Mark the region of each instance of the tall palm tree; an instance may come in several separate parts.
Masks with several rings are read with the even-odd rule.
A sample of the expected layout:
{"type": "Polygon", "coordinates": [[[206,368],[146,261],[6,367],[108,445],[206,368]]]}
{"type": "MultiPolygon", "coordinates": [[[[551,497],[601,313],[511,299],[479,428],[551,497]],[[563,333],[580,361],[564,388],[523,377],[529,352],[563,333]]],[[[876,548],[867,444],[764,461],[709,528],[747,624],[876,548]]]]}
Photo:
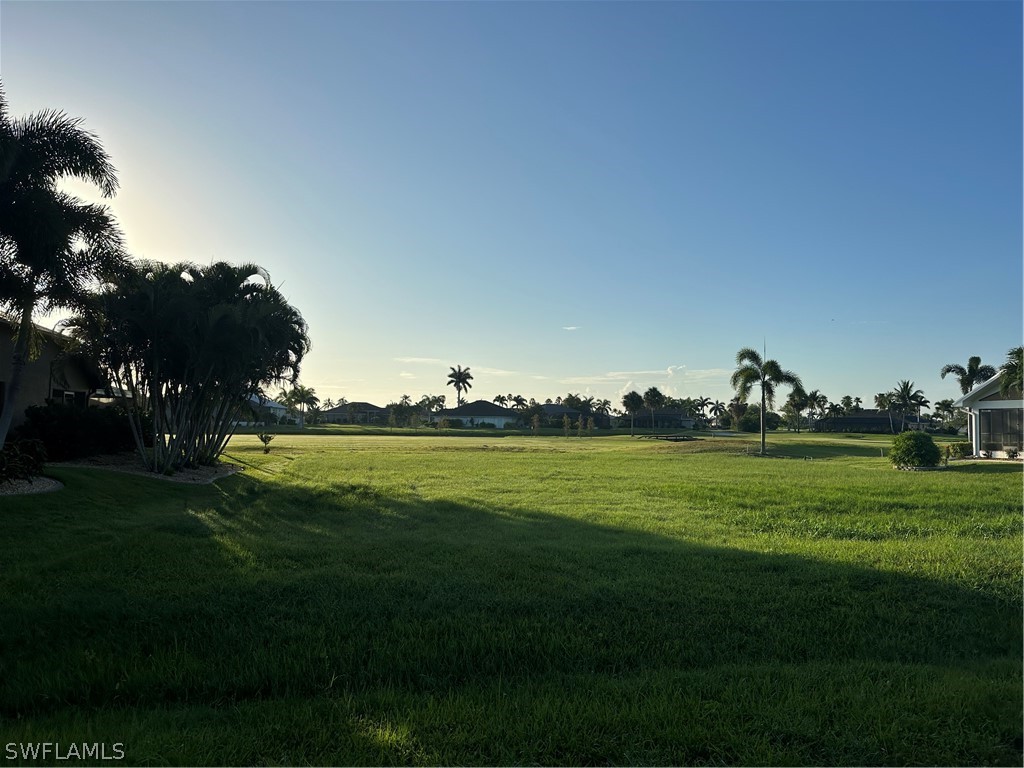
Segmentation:
{"type": "Polygon", "coordinates": [[[510,407],[514,410],[522,410],[526,408],[528,402],[524,396],[520,395],[514,395],[511,400],[510,407]]]}
{"type": "Polygon", "coordinates": [[[756,385],[760,386],[761,398],[760,431],[760,455],[766,455],[766,415],[768,407],[773,407],[776,387],[783,385],[794,387],[802,385],[798,376],[791,371],[782,369],[778,362],[772,359],[766,360],[753,348],[743,348],[737,353],[736,360],[737,368],[731,378],[731,384],[736,390],[740,402],[746,402],[752,389],[756,385]]]}
{"type": "Polygon", "coordinates": [[[924,396],[923,391],[915,388],[914,382],[907,380],[900,380],[893,392],[892,406],[895,411],[901,414],[901,429],[905,428],[905,421],[907,413],[916,413],[920,415],[921,408],[929,406],[929,402],[924,396]]]}
{"type": "Polygon", "coordinates": [[[726,404],[720,401],[713,401],[709,407],[709,412],[714,418],[717,425],[722,414],[726,413],[726,404]]]}
{"type": "MultiPolygon", "coordinates": [[[[978,384],[988,380],[997,374],[996,368],[989,365],[982,365],[980,356],[970,356],[966,367],[958,364],[946,364],[940,371],[940,377],[944,379],[949,374],[953,374],[956,378],[962,394],[966,395],[978,384]]],[[[971,419],[967,419],[967,440],[972,441],[972,434],[971,419]]]]}
{"type": "Polygon", "coordinates": [[[450,367],[447,385],[454,386],[457,394],[457,407],[463,405],[463,400],[462,393],[468,391],[472,386],[470,383],[473,377],[468,366],[464,369],[460,366],[450,367]]]}
{"type": "Polygon", "coordinates": [[[705,396],[700,396],[697,398],[693,399],[693,405],[703,420],[706,409],[714,402],[709,398],[705,396]]]}
{"type": "Polygon", "coordinates": [[[874,401],[875,406],[878,410],[887,412],[890,424],[890,430],[895,435],[895,430],[892,417],[894,402],[894,396],[892,392],[884,392],[875,394],[874,401]]]}
{"type": "Polygon", "coordinates": [[[949,374],[953,374],[957,380],[963,395],[968,394],[976,384],[986,381],[996,375],[997,371],[992,365],[981,365],[981,358],[977,356],[971,356],[966,367],[956,364],[946,364],[940,371],[940,377],[944,379],[949,374]]]}
{"type": "Polygon", "coordinates": [[[621,402],[623,408],[630,416],[631,421],[630,430],[630,435],[634,436],[634,426],[635,414],[644,407],[644,399],[637,391],[631,391],[622,397],[621,402]]]}
{"type": "Polygon", "coordinates": [[[499,406],[503,408],[507,407],[508,401],[508,396],[501,394],[499,394],[492,399],[492,402],[499,406]]]}
{"type": "Polygon", "coordinates": [[[666,399],[664,394],[656,387],[650,387],[645,392],[643,396],[643,405],[651,411],[651,433],[655,434],[655,410],[664,407],[666,399]]]}
{"type": "Polygon", "coordinates": [[[1020,346],[1008,350],[1007,358],[1000,368],[1000,394],[1005,397],[1014,391],[1021,392],[1024,388],[1024,347],[1020,346]]]}
{"type": "Polygon", "coordinates": [[[16,317],[17,334],[13,350],[11,374],[0,419],[0,446],[2,450],[14,415],[33,338],[32,318],[35,312],[78,307],[83,302],[91,283],[117,270],[124,260],[120,233],[106,207],[88,204],[57,189],[58,182],[70,176],[94,183],[105,197],[115,194],[117,187],[116,171],[97,137],[81,128],[81,121],[56,111],[44,111],[21,118],[12,118],[0,85],[0,309],[16,317]]]}

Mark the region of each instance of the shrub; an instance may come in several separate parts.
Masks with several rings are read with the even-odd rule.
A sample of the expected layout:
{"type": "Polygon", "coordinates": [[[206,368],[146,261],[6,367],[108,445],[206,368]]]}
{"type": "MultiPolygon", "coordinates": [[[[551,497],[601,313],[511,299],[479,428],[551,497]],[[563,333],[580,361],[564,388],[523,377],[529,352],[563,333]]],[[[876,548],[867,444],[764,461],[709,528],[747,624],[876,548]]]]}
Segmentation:
{"type": "Polygon", "coordinates": [[[955,459],[961,459],[973,454],[973,448],[971,443],[966,441],[960,441],[947,444],[947,450],[950,458],[955,459]]]}
{"type": "Polygon", "coordinates": [[[916,431],[906,431],[894,437],[890,455],[890,459],[894,467],[898,468],[919,467],[938,467],[941,457],[940,450],[930,435],[916,431]]]}
{"type": "Polygon", "coordinates": [[[0,454],[0,483],[12,482],[16,480],[30,480],[41,473],[46,459],[46,450],[42,442],[38,440],[18,440],[7,442],[0,454]]]}
{"type": "MultiPolygon", "coordinates": [[[[61,461],[108,453],[131,451],[136,448],[127,414],[119,407],[99,408],[88,408],[60,403],[52,403],[45,406],[34,406],[26,409],[26,421],[14,431],[14,439],[41,441],[45,447],[47,459],[51,461],[61,461]]],[[[148,419],[142,423],[147,433],[142,437],[147,445],[152,441],[151,423],[148,419]]]]}

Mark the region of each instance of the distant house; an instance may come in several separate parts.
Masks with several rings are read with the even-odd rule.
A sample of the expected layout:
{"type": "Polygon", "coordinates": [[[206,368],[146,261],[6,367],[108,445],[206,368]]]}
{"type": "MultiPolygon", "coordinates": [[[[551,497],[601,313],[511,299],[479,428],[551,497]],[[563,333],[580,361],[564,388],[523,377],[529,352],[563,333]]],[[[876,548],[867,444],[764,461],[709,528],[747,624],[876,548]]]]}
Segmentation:
{"type": "Polygon", "coordinates": [[[571,421],[576,422],[582,413],[577,409],[558,404],[543,404],[541,407],[543,416],[551,425],[558,426],[563,420],[565,416],[569,417],[571,421]]]}
{"type": "Polygon", "coordinates": [[[249,398],[249,412],[243,414],[237,425],[242,426],[253,426],[261,424],[278,424],[287,414],[287,408],[273,400],[265,399],[261,401],[258,396],[254,395],[249,398]]]}
{"type": "MultiPolygon", "coordinates": [[[[883,410],[869,409],[865,409],[845,415],[821,418],[815,421],[812,430],[820,432],[838,432],[881,433],[891,434],[901,430],[901,415],[883,410]]],[[[917,418],[908,416],[908,421],[917,418]]]]}
{"type": "MultiPolygon", "coordinates": [[[[694,429],[696,425],[696,418],[687,412],[677,409],[655,409],[653,429],[694,429]]],[[[632,422],[636,429],[652,429],[652,415],[650,409],[646,408],[636,412],[632,422]]]]}
{"type": "Polygon", "coordinates": [[[514,425],[518,422],[519,414],[511,409],[503,408],[491,402],[484,400],[479,400],[451,409],[442,410],[436,415],[436,420],[447,419],[458,419],[466,426],[475,426],[479,424],[492,424],[498,428],[503,428],[507,425],[514,425]]]}
{"type": "Polygon", "coordinates": [[[984,452],[991,456],[1004,458],[1015,452],[1021,452],[1024,429],[1024,395],[1018,390],[1013,390],[1005,396],[1000,395],[999,375],[981,384],[954,402],[953,407],[967,409],[974,455],[980,455],[984,452]]]}
{"type": "MultiPolygon", "coordinates": [[[[39,340],[37,354],[25,365],[17,407],[12,424],[16,426],[24,421],[26,408],[45,404],[49,401],[87,407],[91,394],[102,384],[94,367],[82,357],[68,352],[68,338],[52,330],[36,326],[35,331],[39,340]]],[[[0,410],[4,405],[12,370],[11,361],[16,330],[15,325],[0,317],[0,410]]]]}
{"type": "Polygon", "coordinates": [[[353,402],[343,404],[321,412],[319,418],[321,423],[378,424],[386,424],[388,420],[388,413],[386,409],[367,402],[353,402]]]}
{"type": "MultiPolygon", "coordinates": [[[[559,426],[562,422],[565,416],[569,416],[570,420],[578,423],[579,417],[584,414],[580,410],[559,404],[545,404],[541,406],[544,416],[552,426],[559,426]]],[[[584,416],[588,419],[593,419],[595,426],[599,428],[610,428],[610,417],[605,414],[590,413],[584,416]]]]}

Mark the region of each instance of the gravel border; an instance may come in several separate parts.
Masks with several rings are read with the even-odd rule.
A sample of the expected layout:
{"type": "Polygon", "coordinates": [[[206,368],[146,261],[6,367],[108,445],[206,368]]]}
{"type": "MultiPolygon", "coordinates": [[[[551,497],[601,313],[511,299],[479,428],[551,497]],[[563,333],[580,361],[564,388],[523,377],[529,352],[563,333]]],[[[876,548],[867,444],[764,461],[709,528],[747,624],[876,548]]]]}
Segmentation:
{"type": "Polygon", "coordinates": [[[0,484],[0,496],[24,495],[45,493],[58,491],[64,488],[63,483],[52,478],[42,476],[38,476],[30,480],[18,480],[8,483],[4,483],[0,484]]]}
{"type": "MultiPolygon", "coordinates": [[[[181,470],[173,475],[163,475],[151,471],[144,466],[135,452],[97,456],[70,462],[49,462],[46,467],[54,468],[99,469],[147,477],[152,479],[183,484],[209,484],[242,470],[242,466],[226,463],[221,463],[214,466],[181,470]]],[[[60,481],[44,476],[36,476],[31,482],[24,480],[0,484],[0,496],[24,495],[57,491],[63,489],[64,485],[60,481]]]]}

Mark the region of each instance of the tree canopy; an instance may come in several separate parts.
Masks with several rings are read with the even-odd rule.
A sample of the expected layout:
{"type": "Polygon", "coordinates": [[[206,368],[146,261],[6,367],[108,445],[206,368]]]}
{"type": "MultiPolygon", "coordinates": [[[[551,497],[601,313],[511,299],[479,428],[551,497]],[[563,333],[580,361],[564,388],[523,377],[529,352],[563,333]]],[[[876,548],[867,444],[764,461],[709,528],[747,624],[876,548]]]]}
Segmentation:
{"type": "Polygon", "coordinates": [[[223,451],[243,408],[269,384],[297,381],[301,361],[311,346],[305,321],[274,287],[265,271],[253,264],[234,266],[220,261],[204,268],[190,263],[171,265],[141,260],[93,295],[81,313],[67,323],[73,334],[99,363],[112,392],[121,393],[132,417],[139,453],[153,470],[166,473],[185,466],[213,463],[223,451]],[[149,451],[142,443],[141,419],[153,418],[154,443],[149,451]]]}

